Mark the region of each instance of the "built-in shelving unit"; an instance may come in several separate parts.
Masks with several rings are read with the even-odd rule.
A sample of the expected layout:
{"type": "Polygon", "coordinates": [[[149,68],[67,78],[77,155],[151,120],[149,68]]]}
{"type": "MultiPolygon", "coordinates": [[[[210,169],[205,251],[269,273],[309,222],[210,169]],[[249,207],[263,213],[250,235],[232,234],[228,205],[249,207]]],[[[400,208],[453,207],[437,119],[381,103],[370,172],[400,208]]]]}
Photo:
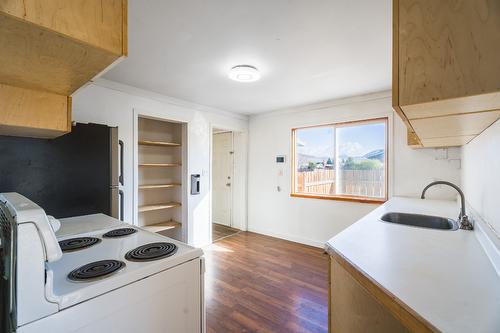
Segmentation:
{"type": "Polygon", "coordinates": [[[185,235],[183,214],[184,186],[183,182],[184,176],[183,166],[184,150],[183,139],[185,131],[185,124],[143,117],[139,117],[138,122],[138,208],[138,225],[153,232],[158,232],[163,235],[183,241],[185,235]]]}

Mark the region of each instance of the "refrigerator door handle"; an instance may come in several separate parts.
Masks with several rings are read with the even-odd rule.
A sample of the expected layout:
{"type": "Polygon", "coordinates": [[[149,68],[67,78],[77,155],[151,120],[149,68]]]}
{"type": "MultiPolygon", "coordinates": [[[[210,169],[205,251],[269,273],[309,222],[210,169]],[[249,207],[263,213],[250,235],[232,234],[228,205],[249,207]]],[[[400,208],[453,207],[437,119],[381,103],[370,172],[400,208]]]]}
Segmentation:
{"type": "Polygon", "coordinates": [[[123,169],[124,163],[124,142],[121,140],[119,140],[120,152],[120,166],[119,183],[122,185],[124,185],[124,174],[123,169]]]}
{"type": "Polygon", "coordinates": [[[122,221],[124,221],[124,192],[121,190],[119,190],[120,203],[118,204],[120,205],[119,210],[119,219],[122,221]]]}

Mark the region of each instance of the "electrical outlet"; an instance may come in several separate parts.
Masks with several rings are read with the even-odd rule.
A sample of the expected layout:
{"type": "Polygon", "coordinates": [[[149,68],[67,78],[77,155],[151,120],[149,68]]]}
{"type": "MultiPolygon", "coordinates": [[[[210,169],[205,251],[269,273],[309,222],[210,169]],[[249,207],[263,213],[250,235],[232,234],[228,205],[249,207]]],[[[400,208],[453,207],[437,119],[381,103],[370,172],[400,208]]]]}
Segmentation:
{"type": "Polygon", "coordinates": [[[434,150],[434,154],[435,160],[443,160],[448,159],[448,149],[446,148],[435,148],[434,150]]]}

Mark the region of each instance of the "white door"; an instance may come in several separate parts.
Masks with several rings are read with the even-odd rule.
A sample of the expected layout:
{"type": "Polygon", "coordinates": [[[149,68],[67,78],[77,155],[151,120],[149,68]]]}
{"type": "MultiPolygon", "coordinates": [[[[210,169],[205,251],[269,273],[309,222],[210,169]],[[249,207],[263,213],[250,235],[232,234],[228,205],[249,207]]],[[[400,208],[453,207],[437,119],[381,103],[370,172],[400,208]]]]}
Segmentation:
{"type": "Polygon", "coordinates": [[[231,226],[232,192],[233,170],[233,132],[226,132],[224,133],[217,133],[213,135],[213,152],[212,175],[212,180],[213,184],[212,189],[212,214],[214,223],[231,226]]]}

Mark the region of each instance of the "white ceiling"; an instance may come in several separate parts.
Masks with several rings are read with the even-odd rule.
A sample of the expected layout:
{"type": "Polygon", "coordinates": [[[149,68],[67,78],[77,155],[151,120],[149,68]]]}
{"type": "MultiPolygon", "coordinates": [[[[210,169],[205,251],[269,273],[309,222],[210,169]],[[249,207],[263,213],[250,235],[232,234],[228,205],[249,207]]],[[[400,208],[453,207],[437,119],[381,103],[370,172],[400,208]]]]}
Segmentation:
{"type": "Polygon", "coordinates": [[[233,112],[251,114],[309,104],[333,99],[389,89],[391,85],[391,0],[161,0],[129,1],[129,57],[105,74],[105,78],[180,99],[233,112]],[[262,74],[262,79],[254,83],[240,83],[229,80],[227,75],[230,68],[240,64],[248,64],[258,67],[262,74]]]}

